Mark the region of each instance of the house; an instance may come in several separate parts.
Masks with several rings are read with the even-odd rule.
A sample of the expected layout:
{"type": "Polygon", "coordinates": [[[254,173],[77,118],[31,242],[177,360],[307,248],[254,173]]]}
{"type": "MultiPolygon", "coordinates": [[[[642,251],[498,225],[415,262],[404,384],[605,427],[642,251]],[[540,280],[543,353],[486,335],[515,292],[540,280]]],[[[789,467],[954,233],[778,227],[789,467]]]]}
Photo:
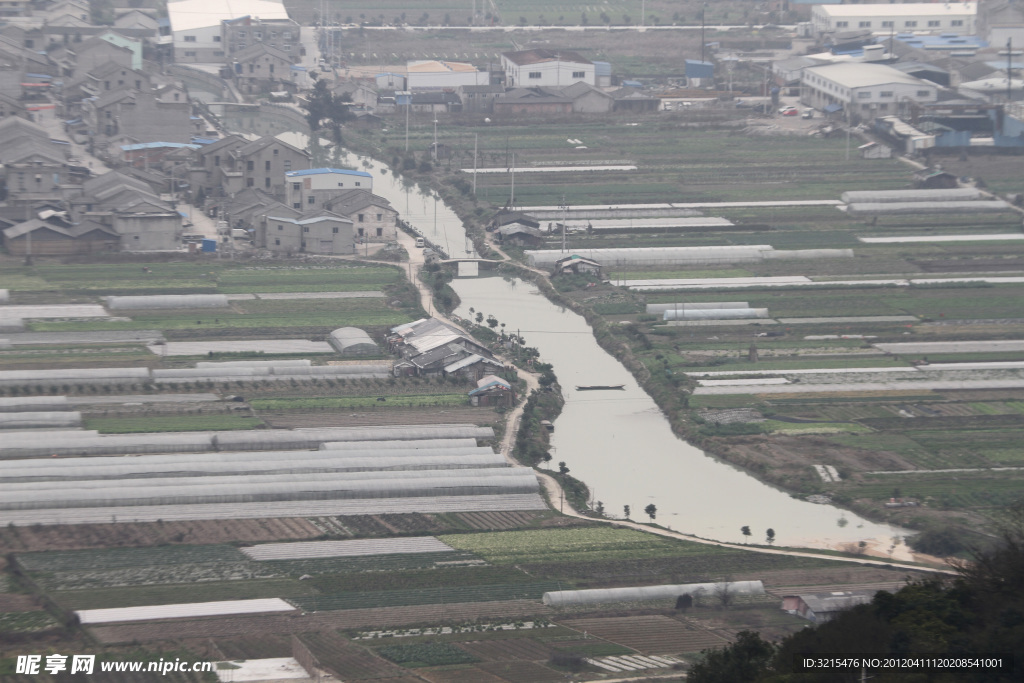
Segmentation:
{"type": "Polygon", "coordinates": [[[540,230],[520,223],[512,223],[499,227],[496,231],[502,244],[528,248],[538,248],[544,243],[544,237],[540,230]]]}
{"type": "Polygon", "coordinates": [[[973,35],[976,31],[977,10],[978,2],[932,3],[919,2],[900,4],[865,4],[817,5],[812,9],[811,18],[814,30],[819,34],[850,29],[866,29],[878,33],[927,31],[934,33],[951,33],[961,35],[973,35]]]}
{"type": "Polygon", "coordinates": [[[353,221],[356,238],[372,242],[387,242],[397,240],[398,211],[393,208],[388,200],[363,189],[351,189],[324,201],[324,208],[353,221]]]}
{"type": "Polygon", "coordinates": [[[573,112],[573,100],[567,97],[551,94],[539,88],[515,88],[496,98],[493,103],[493,111],[495,115],[533,115],[566,114],[573,112]]]}
{"type": "Polygon", "coordinates": [[[945,172],[940,169],[931,168],[918,171],[914,174],[914,180],[913,184],[916,189],[949,189],[959,187],[959,181],[956,175],[951,173],[945,172]]]}
{"type": "Polygon", "coordinates": [[[474,407],[511,407],[515,402],[515,392],[510,383],[495,375],[486,375],[477,380],[477,387],[469,392],[470,402],[474,407]]]}
{"type": "Polygon", "coordinates": [[[892,157],[892,150],[889,146],[875,142],[868,142],[858,147],[863,159],[887,159],[892,157]]]}
{"type": "Polygon", "coordinates": [[[94,99],[85,100],[82,104],[81,117],[98,139],[93,140],[94,146],[103,147],[121,137],[135,143],[159,141],[189,143],[193,134],[192,110],[190,101],[163,101],[157,91],[140,91],[130,87],[122,87],[104,92],[94,99]]]}
{"type": "Polygon", "coordinates": [[[74,75],[89,72],[106,63],[112,61],[130,69],[141,69],[141,60],[137,60],[135,54],[129,47],[115,44],[98,36],[94,36],[79,44],[75,44],[70,51],[73,55],[74,75]]]}
{"type": "Polygon", "coordinates": [[[824,110],[828,105],[837,104],[852,114],[869,117],[897,114],[906,109],[910,101],[921,103],[937,101],[938,87],[934,82],[919,79],[886,65],[873,63],[838,63],[824,66],[807,68],[803,71],[801,101],[805,105],[824,110]]]}
{"type": "Polygon", "coordinates": [[[293,86],[293,79],[291,69],[292,64],[290,56],[281,50],[260,42],[235,52],[232,58],[232,72],[240,91],[250,94],[279,89],[285,86],[293,86]]]}
{"type": "Polygon", "coordinates": [[[661,105],[661,99],[646,94],[637,89],[628,87],[624,87],[609,93],[613,101],[612,111],[617,112],[648,113],[658,111],[661,105]]]}
{"type": "Polygon", "coordinates": [[[556,260],[553,270],[553,275],[560,275],[573,274],[577,275],[586,274],[590,274],[600,278],[601,274],[601,267],[600,263],[594,260],[576,255],[572,255],[556,260]]]}
{"type": "Polygon", "coordinates": [[[257,244],[272,251],[283,252],[297,252],[327,254],[351,254],[355,252],[352,223],[349,219],[324,211],[313,215],[294,218],[283,216],[268,216],[262,230],[257,230],[257,244]]]}
{"type": "Polygon", "coordinates": [[[158,12],[157,9],[124,7],[114,9],[115,18],[114,21],[114,27],[120,29],[144,29],[151,30],[155,35],[159,30],[158,12]]]}
{"type": "Polygon", "coordinates": [[[9,254],[17,256],[62,256],[117,251],[120,244],[120,236],[111,228],[92,221],[86,221],[76,225],[59,220],[34,218],[5,229],[2,233],[4,247],[9,254]]]}
{"type": "Polygon", "coordinates": [[[347,95],[352,104],[356,108],[360,108],[371,111],[376,108],[378,97],[378,92],[374,89],[361,83],[354,81],[339,81],[330,88],[332,93],[338,97],[343,97],[347,95]]]}
{"type": "Polygon", "coordinates": [[[595,64],[575,52],[566,50],[556,51],[545,49],[530,50],[502,53],[501,62],[505,77],[505,85],[510,88],[557,87],[567,86],[579,81],[596,86],[595,64]]]}
{"type": "Polygon", "coordinates": [[[289,61],[299,58],[302,52],[301,43],[301,26],[295,21],[289,18],[272,18],[258,14],[241,16],[233,19],[226,19],[221,22],[219,40],[223,53],[224,61],[230,63],[238,53],[254,45],[263,44],[280,51],[288,56],[289,61]]]}
{"type": "Polygon", "coordinates": [[[283,183],[286,187],[284,201],[295,209],[303,211],[317,210],[330,200],[353,189],[372,191],[373,183],[373,176],[367,172],[348,169],[326,168],[292,170],[284,173],[283,183]]]}
{"type": "Polygon", "coordinates": [[[824,623],[834,618],[840,613],[858,605],[870,603],[878,591],[866,590],[853,590],[783,596],[782,609],[790,613],[817,623],[824,623]]]}
{"type": "Polygon", "coordinates": [[[450,374],[469,377],[494,372],[495,367],[502,367],[500,363],[494,360],[493,354],[483,345],[467,336],[459,329],[430,317],[393,328],[387,338],[389,350],[399,355],[400,359],[395,362],[393,369],[395,376],[419,375],[424,376],[450,374]]]}
{"type": "Polygon", "coordinates": [[[573,113],[607,113],[613,110],[614,99],[611,95],[597,88],[582,81],[579,81],[569,86],[557,89],[549,88],[544,90],[552,95],[570,98],[573,103],[573,113]]]}
{"type": "Polygon", "coordinates": [[[267,136],[235,148],[227,153],[228,170],[223,173],[225,179],[224,192],[229,194],[247,188],[260,188],[281,201],[285,196],[286,174],[294,170],[306,169],[309,165],[309,154],[272,136],[267,136]]]}
{"type": "Polygon", "coordinates": [[[110,218],[110,225],[120,237],[121,249],[125,251],[175,251],[180,244],[182,235],[182,216],[175,210],[160,210],[144,200],[116,208],[110,218]]]}
{"type": "MultiPolygon", "coordinates": [[[[281,202],[262,190],[252,188],[236,193],[232,198],[224,198],[208,207],[233,227],[250,230],[254,230],[258,238],[267,223],[267,216],[281,216],[291,218],[298,218],[302,216],[302,211],[293,209],[281,202]]],[[[265,246],[265,240],[256,239],[256,244],[265,246]]]]}
{"type": "Polygon", "coordinates": [[[1008,40],[1012,40],[1013,47],[1017,49],[1024,44],[1024,5],[1018,0],[987,0],[983,3],[979,3],[978,14],[978,34],[985,38],[991,46],[1005,46],[1008,40]]]}
{"type": "MultiPolygon", "coordinates": [[[[226,55],[222,22],[249,17],[257,17],[262,21],[288,21],[289,17],[283,3],[272,0],[181,0],[167,3],[166,8],[170,25],[175,63],[224,63],[226,55]]],[[[249,29],[239,28],[239,32],[245,32],[244,39],[247,47],[255,37],[248,33],[249,29]]],[[[242,48],[243,36],[235,32],[235,43],[238,50],[242,48]]],[[[298,40],[295,36],[291,41],[293,45],[298,40]]]]}
{"type": "Polygon", "coordinates": [[[441,113],[459,112],[461,106],[461,101],[459,97],[455,92],[447,91],[430,91],[426,92],[413,92],[411,96],[411,111],[416,112],[441,113]]]}
{"type": "Polygon", "coordinates": [[[0,91],[0,119],[8,117],[19,117],[27,119],[28,115],[25,105],[21,100],[4,92],[0,91]]]}
{"type": "Polygon", "coordinates": [[[82,99],[98,96],[105,92],[127,88],[132,88],[139,91],[149,91],[151,87],[151,75],[145,71],[133,69],[114,60],[103,63],[89,71],[80,71],[72,78],[65,82],[62,93],[66,105],[77,108],[82,99]]]}
{"type": "Polygon", "coordinates": [[[456,91],[460,99],[463,112],[482,113],[491,113],[493,109],[493,101],[505,92],[505,88],[500,85],[468,85],[459,87],[456,91]]]}
{"type": "Polygon", "coordinates": [[[462,86],[472,86],[487,85],[491,82],[489,72],[478,70],[473,64],[443,60],[416,60],[407,62],[407,79],[408,89],[413,91],[426,90],[456,89],[462,86]]]}

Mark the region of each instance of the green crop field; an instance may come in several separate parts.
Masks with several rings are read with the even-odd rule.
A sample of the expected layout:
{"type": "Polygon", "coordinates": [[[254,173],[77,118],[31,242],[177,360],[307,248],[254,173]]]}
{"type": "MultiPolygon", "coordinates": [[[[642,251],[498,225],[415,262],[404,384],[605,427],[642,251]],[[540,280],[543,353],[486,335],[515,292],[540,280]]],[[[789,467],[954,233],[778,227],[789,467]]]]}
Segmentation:
{"type": "Polygon", "coordinates": [[[457,394],[409,395],[388,395],[383,403],[378,396],[331,397],[319,398],[288,398],[254,399],[250,401],[251,408],[258,410],[288,411],[305,410],[323,410],[340,408],[403,407],[459,406],[468,404],[468,394],[457,394]]]}
{"type": "Polygon", "coordinates": [[[304,582],[285,579],[259,579],[255,580],[226,581],[163,585],[133,586],[71,591],[58,591],[51,593],[51,597],[62,607],[73,610],[96,609],[197,602],[281,597],[285,598],[311,595],[316,593],[316,589],[304,582]]]}
{"type": "Polygon", "coordinates": [[[231,415],[183,415],[179,416],[100,417],[87,417],[84,421],[84,428],[96,430],[101,433],[116,434],[160,432],[181,432],[194,431],[255,429],[264,425],[260,418],[231,415]]]}
{"type": "Polygon", "coordinates": [[[453,644],[445,643],[417,643],[411,644],[389,645],[376,649],[380,655],[400,665],[411,668],[415,668],[461,664],[477,662],[477,658],[453,644]]]}

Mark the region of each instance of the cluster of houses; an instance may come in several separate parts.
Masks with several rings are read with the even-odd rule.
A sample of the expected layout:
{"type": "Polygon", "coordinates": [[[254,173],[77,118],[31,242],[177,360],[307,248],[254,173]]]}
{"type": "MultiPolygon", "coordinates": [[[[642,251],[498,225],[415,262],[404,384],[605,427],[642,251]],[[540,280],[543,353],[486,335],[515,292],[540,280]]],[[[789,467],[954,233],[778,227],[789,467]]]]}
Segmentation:
{"type": "Polygon", "coordinates": [[[394,376],[432,376],[455,377],[463,380],[475,382],[477,386],[470,394],[471,404],[483,406],[508,406],[514,403],[515,397],[511,385],[496,374],[504,370],[504,366],[487,347],[455,327],[437,319],[427,318],[392,328],[386,340],[389,351],[399,356],[393,366],[394,376]]]}

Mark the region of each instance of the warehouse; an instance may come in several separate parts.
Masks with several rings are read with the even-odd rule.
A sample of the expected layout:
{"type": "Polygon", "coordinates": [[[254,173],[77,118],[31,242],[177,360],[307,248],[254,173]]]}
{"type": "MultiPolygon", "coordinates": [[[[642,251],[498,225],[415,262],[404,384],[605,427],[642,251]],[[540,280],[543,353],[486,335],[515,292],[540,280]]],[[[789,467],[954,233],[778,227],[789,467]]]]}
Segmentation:
{"type": "Polygon", "coordinates": [[[808,68],[803,71],[801,85],[801,102],[805,105],[823,110],[830,105],[838,105],[850,113],[862,116],[882,116],[888,114],[900,114],[909,102],[928,103],[937,101],[938,86],[933,82],[921,80],[887,65],[868,63],[840,63],[808,68]]]}
{"type": "Polygon", "coordinates": [[[976,32],[977,2],[956,2],[952,3],[915,3],[897,4],[881,3],[869,4],[815,5],[812,11],[812,21],[815,31],[819,34],[838,31],[865,29],[888,36],[891,32],[910,33],[924,31],[934,33],[948,33],[960,35],[972,35],[976,32]]]}

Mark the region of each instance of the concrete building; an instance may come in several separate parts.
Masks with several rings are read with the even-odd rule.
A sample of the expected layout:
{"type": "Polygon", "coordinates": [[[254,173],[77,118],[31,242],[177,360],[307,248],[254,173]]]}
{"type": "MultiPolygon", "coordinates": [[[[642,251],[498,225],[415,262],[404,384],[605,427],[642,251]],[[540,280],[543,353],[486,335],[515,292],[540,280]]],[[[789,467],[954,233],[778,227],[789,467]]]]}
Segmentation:
{"type": "Polygon", "coordinates": [[[261,189],[281,201],[285,196],[285,174],[289,171],[306,169],[309,164],[309,154],[270,135],[250,143],[238,135],[230,135],[197,151],[191,182],[202,187],[207,196],[229,196],[247,189],[261,189]]]}
{"type": "Polygon", "coordinates": [[[175,61],[183,63],[223,63],[226,53],[222,39],[222,22],[249,16],[261,20],[289,20],[288,14],[281,2],[274,0],[179,0],[167,3],[175,61]]]}
{"type": "Polygon", "coordinates": [[[821,110],[830,105],[839,105],[852,114],[869,117],[897,114],[913,101],[920,103],[934,102],[937,98],[938,86],[934,83],[916,78],[886,65],[866,63],[843,63],[803,69],[801,85],[801,103],[821,110]]]}
{"type": "Polygon", "coordinates": [[[475,85],[473,86],[462,86],[457,90],[462,106],[462,112],[485,113],[491,113],[493,109],[493,103],[496,98],[504,94],[505,88],[499,85],[475,85]]]}
{"type": "Polygon", "coordinates": [[[222,21],[220,42],[223,50],[225,59],[229,62],[235,58],[236,53],[258,44],[262,44],[282,52],[291,60],[299,59],[301,51],[301,26],[292,19],[246,16],[222,21]]]}
{"type": "Polygon", "coordinates": [[[176,102],[171,94],[166,102],[154,91],[139,91],[128,86],[101,93],[97,98],[82,101],[81,116],[96,137],[93,144],[101,146],[115,139],[138,143],[158,141],[188,143],[194,135],[191,106],[188,100],[182,100],[180,93],[176,102]]]}
{"type": "Polygon", "coordinates": [[[994,46],[1005,46],[1008,40],[1012,40],[1015,50],[1024,45],[1024,3],[1019,0],[988,0],[979,7],[978,33],[994,46]]]}
{"type": "Polygon", "coordinates": [[[523,51],[502,53],[501,63],[505,76],[505,85],[510,88],[555,87],[569,86],[578,81],[582,81],[590,85],[596,85],[595,64],[572,51],[555,51],[544,49],[534,49],[523,51]]]}
{"type": "Polygon", "coordinates": [[[823,33],[856,29],[866,29],[879,33],[924,31],[938,33],[955,33],[961,35],[975,34],[978,4],[974,2],[957,2],[953,3],[860,4],[821,4],[813,7],[811,17],[814,30],[819,34],[823,33]]]}
{"type": "Polygon", "coordinates": [[[496,98],[493,102],[493,111],[495,115],[511,115],[515,116],[529,115],[567,114],[573,112],[573,100],[568,97],[552,94],[547,90],[540,88],[515,88],[496,98]]]}
{"type": "Polygon", "coordinates": [[[463,86],[486,85],[490,84],[490,76],[489,72],[478,70],[473,64],[462,62],[456,62],[441,60],[417,60],[407,62],[407,74],[408,90],[429,90],[454,89],[463,86]]]}
{"type": "Polygon", "coordinates": [[[366,172],[347,169],[319,168],[286,172],[282,181],[286,186],[286,196],[285,203],[300,211],[318,211],[330,200],[353,189],[372,191],[372,175],[366,172]]]}
{"type": "Polygon", "coordinates": [[[325,201],[323,208],[353,221],[356,238],[371,242],[384,242],[397,240],[397,227],[398,211],[393,208],[387,199],[373,194],[368,190],[354,189],[345,192],[325,201]]]}
{"type": "Polygon", "coordinates": [[[291,68],[292,63],[288,54],[265,43],[257,43],[234,53],[231,67],[240,92],[251,94],[267,91],[283,90],[287,87],[294,88],[294,77],[291,68]]]}
{"type": "Polygon", "coordinates": [[[352,225],[352,221],[329,212],[321,212],[315,215],[296,218],[268,216],[265,225],[257,229],[257,244],[272,251],[332,254],[354,254],[355,250],[352,225]]]}
{"type": "Polygon", "coordinates": [[[15,256],[59,256],[117,251],[120,245],[120,238],[113,229],[90,220],[76,225],[57,220],[46,220],[34,218],[3,230],[3,245],[9,254],[15,256]]]}

